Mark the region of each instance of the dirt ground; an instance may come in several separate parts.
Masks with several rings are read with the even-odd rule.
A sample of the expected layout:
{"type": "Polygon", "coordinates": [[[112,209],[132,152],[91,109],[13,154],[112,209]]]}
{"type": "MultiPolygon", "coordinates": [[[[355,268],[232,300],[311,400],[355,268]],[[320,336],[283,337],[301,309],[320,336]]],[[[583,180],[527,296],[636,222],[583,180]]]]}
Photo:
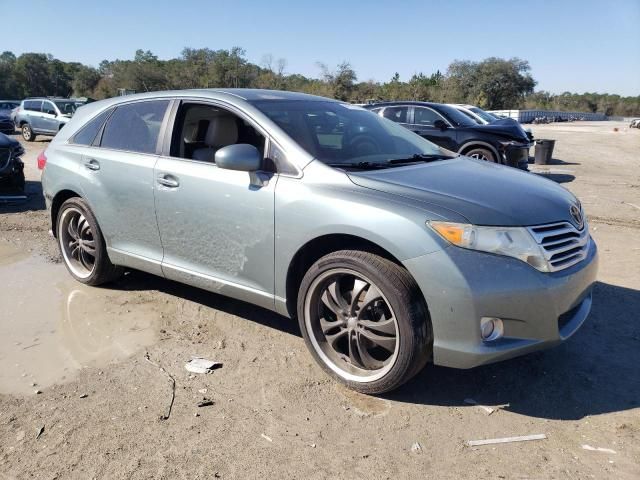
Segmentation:
{"type": "Polygon", "coordinates": [[[49,225],[35,163],[38,152],[48,145],[44,138],[27,145],[28,204],[0,206],[0,478],[212,479],[221,478],[322,479],[326,478],[409,479],[439,478],[574,479],[640,479],[640,131],[615,122],[583,122],[532,126],[535,137],[557,139],[553,165],[530,168],[561,183],[579,196],[588,214],[593,235],[600,248],[600,272],[591,316],[574,338],[554,349],[467,371],[430,366],[400,390],[382,397],[368,397],[348,391],[327,378],[307,353],[296,324],[265,310],[135,271],[108,288],[87,288],[72,281],[60,261],[55,242],[48,234],[49,225]],[[194,355],[221,361],[224,366],[208,375],[191,375],[183,366],[194,355]],[[544,440],[476,447],[466,447],[466,441],[545,433],[544,440]],[[497,410],[491,414],[464,401],[469,398],[497,410]],[[175,400],[167,420],[173,383],[175,379],[175,400]],[[213,400],[213,405],[197,407],[202,398],[213,400]]]}

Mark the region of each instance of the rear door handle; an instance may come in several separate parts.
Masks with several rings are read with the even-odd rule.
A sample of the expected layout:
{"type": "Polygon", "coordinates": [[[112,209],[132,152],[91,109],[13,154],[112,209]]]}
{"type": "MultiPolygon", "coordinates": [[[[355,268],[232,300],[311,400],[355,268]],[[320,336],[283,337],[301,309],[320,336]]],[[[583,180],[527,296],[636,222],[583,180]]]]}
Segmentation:
{"type": "Polygon", "coordinates": [[[94,159],[91,159],[87,161],[84,164],[87,169],[91,170],[96,171],[100,169],[100,165],[98,161],[94,159]]]}
{"type": "Polygon", "coordinates": [[[160,174],[157,178],[157,182],[161,185],[170,188],[176,188],[179,186],[179,182],[178,178],[168,174],[160,174]]]}

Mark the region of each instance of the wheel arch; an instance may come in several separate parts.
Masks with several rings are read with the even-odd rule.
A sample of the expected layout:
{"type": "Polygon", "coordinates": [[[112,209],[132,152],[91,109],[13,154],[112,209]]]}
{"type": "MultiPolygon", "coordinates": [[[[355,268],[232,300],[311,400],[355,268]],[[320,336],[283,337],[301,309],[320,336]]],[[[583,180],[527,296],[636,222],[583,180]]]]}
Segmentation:
{"type": "Polygon", "coordinates": [[[51,227],[53,236],[57,238],[57,219],[59,210],[62,204],[67,200],[71,198],[77,197],[82,198],[80,194],[72,190],[68,189],[64,189],[56,193],[52,200],[51,205],[51,227]]]}
{"type": "Polygon", "coordinates": [[[405,268],[401,261],[386,249],[372,241],[356,235],[337,233],[323,235],[310,240],[298,249],[288,266],[286,278],[286,307],[288,314],[291,318],[297,318],[297,303],[300,283],[310,266],[323,256],[335,251],[344,250],[359,250],[375,254],[387,259],[405,268]]]}

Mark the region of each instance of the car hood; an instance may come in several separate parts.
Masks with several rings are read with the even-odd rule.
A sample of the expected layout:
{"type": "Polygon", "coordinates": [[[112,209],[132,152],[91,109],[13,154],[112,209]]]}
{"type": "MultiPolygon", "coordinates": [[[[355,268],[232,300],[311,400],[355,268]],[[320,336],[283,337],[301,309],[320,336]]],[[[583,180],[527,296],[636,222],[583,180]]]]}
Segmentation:
{"type": "Polygon", "coordinates": [[[471,130],[482,132],[489,133],[514,139],[515,140],[528,141],[528,137],[526,133],[519,123],[512,119],[501,119],[489,124],[466,127],[471,130]]]}
{"type": "Polygon", "coordinates": [[[430,205],[436,205],[463,215],[471,224],[497,226],[528,226],[563,221],[573,222],[569,207],[579,203],[572,193],[550,180],[512,168],[465,157],[459,157],[454,159],[387,169],[352,172],[347,173],[352,182],[359,186],[405,197],[430,205]]]}
{"type": "Polygon", "coordinates": [[[18,141],[4,134],[0,133],[0,147],[4,147],[5,148],[9,147],[13,148],[18,145],[20,145],[18,141]]]}

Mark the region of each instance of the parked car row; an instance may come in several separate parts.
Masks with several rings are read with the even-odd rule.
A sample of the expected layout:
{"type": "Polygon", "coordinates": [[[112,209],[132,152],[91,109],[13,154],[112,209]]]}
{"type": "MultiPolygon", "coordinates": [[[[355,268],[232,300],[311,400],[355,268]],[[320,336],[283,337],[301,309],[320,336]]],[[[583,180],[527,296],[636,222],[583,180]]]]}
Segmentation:
{"type": "MultiPolygon", "coordinates": [[[[451,151],[474,158],[519,168],[524,170],[528,170],[529,150],[533,143],[533,136],[525,131],[519,123],[511,119],[494,119],[490,122],[482,117],[482,122],[465,113],[457,106],[426,102],[397,102],[372,103],[363,106],[383,117],[398,123],[439,146],[451,151]]],[[[477,112],[473,114],[481,117],[477,112]]]]}
{"type": "Polygon", "coordinates": [[[143,93],[106,100],[82,108],[37,159],[53,232],[70,275],[83,284],[98,285],[117,279],[126,267],[137,269],[256,304],[297,320],[311,355],[328,374],[360,392],[381,393],[396,388],[418,373],[427,362],[466,369],[562,343],[580,328],[590,311],[597,270],[597,253],[581,205],[574,195],[551,180],[483,160],[519,165],[531,141],[518,124],[479,125],[452,106],[415,102],[382,103],[366,108],[301,93],[243,89],[143,93]]]}
{"type": "Polygon", "coordinates": [[[71,98],[47,97],[35,97],[25,99],[21,101],[13,100],[0,100],[0,132],[13,134],[16,129],[20,131],[25,141],[34,141],[37,135],[43,135],[54,136],[66,124],[73,115],[78,107],[87,102],[71,98]]]}

